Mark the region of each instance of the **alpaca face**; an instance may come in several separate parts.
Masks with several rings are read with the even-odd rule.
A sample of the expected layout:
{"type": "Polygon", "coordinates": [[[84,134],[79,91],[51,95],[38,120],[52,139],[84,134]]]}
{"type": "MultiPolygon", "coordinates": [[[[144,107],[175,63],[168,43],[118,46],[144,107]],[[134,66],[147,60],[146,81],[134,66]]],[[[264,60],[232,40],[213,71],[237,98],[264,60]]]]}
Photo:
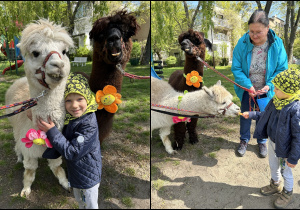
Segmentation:
{"type": "Polygon", "coordinates": [[[58,85],[62,79],[68,77],[70,70],[70,64],[69,59],[66,54],[67,50],[67,46],[61,41],[57,41],[49,39],[41,39],[29,45],[29,49],[27,54],[25,57],[26,62],[25,63],[25,68],[26,76],[34,80],[42,80],[42,73],[35,73],[40,67],[45,73],[45,81],[51,89],[58,85]],[[55,53],[50,56],[44,67],[43,64],[47,55],[52,51],[58,52],[59,54],[55,53]]]}
{"type": "Polygon", "coordinates": [[[115,28],[112,28],[108,30],[108,33],[106,41],[104,48],[106,49],[106,55],[107,59],[114,63],[117,63],[121,61],[124,53],[122,49],[124,48],[124,44],[121,32],[119,29],[115,28]]]}
{"type": "Polygon", "coordinates": [[[23,30],[22,35],[20,42],[18,46],[21,50],[22,55],[25,57],[24,69],[25,69],[26,76],[30,82],[38,88],[42,87],[38,80],[44,80],[49,87],[51,89],[55,88],[64,78],[66,79],[69,74],[70,70],[70,64],[69,59],[66,54],[70,46],[73,46],[73,42],[72,39],[66,31],[60,26],[54,24],[46,20],[40,20],[35,23],[31,23],[23,30]],[[43,79],[42,73],[38,73],[37,70],[41,70],[45,74],[43,79]],[[53,51],[56,53],[48,54],[53,51]]]}
{"type": "Polygon", "coordinates": [[[94,52],[93,61],[103,61],[108,64],[112,64],[115,65],[120,63],[125,64],[128,62],[131,53],[132,45],[131,37],[136,34],[140,27],[137,23],[135,17],[127,12],[122,10],[111,16],[99,18],[94,24],[92,29],[89,34],[91,39],[94,41],[94,52]]]}
{"type": "Polygon", "coordinates": [[[218,115],[223,114],[226,116],[232,117],[236,117],[240,111],[240,107],[233,103],[232,102],[233,97],[230,92],[229,92],[221,85],[221,81],[219,80],[216,85],[213,86],[209,88],[205,87],[203,87],[203,89],[208,95],[209,100],[207,102],[207,106],[211,108],[211,112],[210,114],[218,115]],[[225,109],[225,114],[224,112],[225,109]]]}
{"type": "Polygon", "coordinates": [[[185,51],[186,55],[186,56],[193,57],[197,57],[197,56],[201,57],[205,55],[205,49],[207,44],[209,48],[211,48],[210,41],[206,39],[204,39],[204,33],[195,31],[194,32],[191,28],[189,31],[182,34],[178,37],[179,44],[181,45],[181,50],[185,51]]]}

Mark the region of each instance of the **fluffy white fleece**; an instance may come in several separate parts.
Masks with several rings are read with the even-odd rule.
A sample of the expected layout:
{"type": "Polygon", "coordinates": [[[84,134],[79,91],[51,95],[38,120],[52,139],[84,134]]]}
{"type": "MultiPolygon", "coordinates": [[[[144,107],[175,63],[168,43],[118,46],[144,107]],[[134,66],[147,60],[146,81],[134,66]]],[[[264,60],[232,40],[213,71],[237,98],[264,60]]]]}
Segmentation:
{"type": "MultiPolygon", "coordinates": [[[[232,101],[232,95],[221,85],[221,81],[219,81],[213,86],[209,88],[205,86],[200,90],[184,94],[176,91],[165,81],[154,78],[151,78],[151,103],[165,106],[177,108],[179,100],[178,101],[178,96],[182,96],[182,100],[180,103],[180,109],[189,110],[205,114],[220,115],[223,111],[223,109],[229,105],[232,101]]],[[[160,136],[162,140],[166,150],[170,154],[174,154],[176,151],[172,149],[171,142],[168,137],[170,133],[171,127],[174,124],[172,119],[172,115],[163,114],[155,111],[151,111],[151,134],[153,129],[160,129],[160,136]]],[[[237,115],[240,110],[240,108],[233,103],[225,113],[225,116],[233,117],[237,115]]],[[[177,113],[177,111],[156,107],[151,107],[155,109],[177,113]]],[[[187,112],[181,112],[182,114],[187,115],[195,115],[195,113],[187,112]]]]}
{"type": "MultiPolygon", "coordinates": [[[[21,142],[21,138],[25,138],[27,131],[32,128],[37,130],[36,119],[40,117],[46,121],[50,117],[61,131],[62,129],[65,115],[64,92],[66,83],[70,70],[70,64],[69,59],[65,53],[69,47],[73,47],[73,41],[65,29],[46,20],[40,20],[26,26],[22,33],[21,39],[18,46],[21,50],[22,55],[25,56],[25,60],[24,67],[26,76],[15,81],[7,91],[5,99],[7,104],[10,104],[34,98],[41,94],[42,91],[47,89],[47,95],[39,99],[37,106],[31,108],[32,114],[32,121],[26,116],[26,111],[9,118],[13,126],[14,137],[16,142],[15,149],[19,162],[24,158],[23,162],[25,170],[23,183],[24,187],[21,193],[21,196],[30,194],[31,190],[31,185],[35,177],[35,171],[38,166],[38,158],[42,157],[43,152],[47,148],[33,144],[32,148],[26,148],[24,143],[21,142]],[[45,71],[46,78],[45,80],[51,89],[44,88],[37,80],[42,78],[41,74],[36,74],[36,70],[41,67],[45,58],[51,51],[56,51],[60,54],[62,59],[61,60],[57,54],[53,54],[49,59],[44,68],[42,67],[41,70],[45,71]],[[60,80],[55,79],[53,76],[60,76],[60,80]],[[39,55],[35,56],[37,52],[39,55]]],[[[64,188],[68,189],[68,183],[64,171],[61,167],[62,159],[58,158],[59,159],[49,160],[49,166],[64,188]]],[[[20,107],[12,109],[7,109],[7,114],[20,107]]]]}

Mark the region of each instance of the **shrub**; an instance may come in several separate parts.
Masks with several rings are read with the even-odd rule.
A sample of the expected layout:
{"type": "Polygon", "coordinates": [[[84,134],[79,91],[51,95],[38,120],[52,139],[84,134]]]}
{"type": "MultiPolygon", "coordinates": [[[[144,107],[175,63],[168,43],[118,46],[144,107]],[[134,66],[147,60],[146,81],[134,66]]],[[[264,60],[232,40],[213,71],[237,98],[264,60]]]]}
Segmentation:
{"type": "Polygon", "coordinates": [[[88,62],[89,61],[92,61],[92,50],[90,50],[86,47],[79,47],[76,51],[76,52],[74,57],[87,57],[88,62]]]}
{"type": "Polygon", "coordinates": [[[221,58],[221,62],[220,65],[223,66],[227,66],[229,62],[229,59],[227,58],[221,58]]]}
{"type": "Polygon", "coordinates": [[[177,58],[174,56],[169,56],[166,60],[167,65],[170,66],[175,66],[177,62],[177,58]]]}
{"type": "Polygon", "coordinates": [[[219,55],[217,51],[214,51],[214,59],[213,56],[208,54],[207,52],[205,56],[205,61],[211,66],[213,66],[213,59],[215,63],[215,67],[216,66],[220,65],[221,61],[221,57],[219,55]]]}
{"type": "Polygon", "coordinates": [[[131,57],[132,58],[140,58],[141,54],[141,46],[139,42],[133,42],[132,46],[131,57]]]}

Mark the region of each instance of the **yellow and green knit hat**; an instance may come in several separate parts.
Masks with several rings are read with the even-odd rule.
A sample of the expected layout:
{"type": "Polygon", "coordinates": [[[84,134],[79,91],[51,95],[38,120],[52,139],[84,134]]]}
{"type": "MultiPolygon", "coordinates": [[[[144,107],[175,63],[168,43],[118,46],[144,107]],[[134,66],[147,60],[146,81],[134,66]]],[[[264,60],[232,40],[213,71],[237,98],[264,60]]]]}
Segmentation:
{"type": "Polygon", "coordinates": [[[300,73],[298,69],[288,69],[276,75],[276,76],[272,81],[273,84],[279,89],[286,94],[291,95],[299,94],[300,92],[300,73]]]}
{"type": "MultiPolygon", "coordinates": [[[[95,112],[97,109],[98,105],[96,102],[94,94],[90,89],[89,86],[88,81],[83,75],[74,73],[70,73],[69,77],[68,77],[64,94],[64,98],[65,98],[71,93],[76,93],[81,95],[86,99],[87,103],[87,108],[85,112],[82,114],[84,115],[91,112],[95,112]]],[[[70,119],[71,120],[77,119],[67,112],[66,114],[65,121],[65,125],[69,123],[70,119]]]]}

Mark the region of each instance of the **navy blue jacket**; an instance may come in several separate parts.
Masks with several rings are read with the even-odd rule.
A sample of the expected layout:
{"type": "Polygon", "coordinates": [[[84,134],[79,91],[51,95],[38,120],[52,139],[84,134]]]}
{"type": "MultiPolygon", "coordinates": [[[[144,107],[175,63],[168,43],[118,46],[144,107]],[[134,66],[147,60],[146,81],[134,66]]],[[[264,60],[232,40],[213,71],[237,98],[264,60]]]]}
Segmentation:
{"type": "Polygon", "coordinates": [[[87,189],[92,187],[101,182],[101,175],[102,165],[100,145],[98,134],[98,126],[95,112],[84,115],[74,120],[70,121],[68,125],[64,126],[62,133],[55,126],[46,133],[49,140],[53,146],[53,149],[48,148],[43,155],[44,158],[53,159],[57,158],[61,155],[66,159],[68,172],[68,177],[71,187],[82,189],[87,189]]]}
{"type": "Polygon", "coordinates": [[[253,137],[254,138],[261,139],[269,137],[275,144],[275,152],[277,157],[287,158],[287,161],[292,164],[297,164],[300,157],[300,101],[294,101],[281,109],[283,110],[277,110],[275,107],[272,98],[266,107],[264,112],[258,112],[249,114],[249,118],[253,119],[258,120],[253,137]]]}

